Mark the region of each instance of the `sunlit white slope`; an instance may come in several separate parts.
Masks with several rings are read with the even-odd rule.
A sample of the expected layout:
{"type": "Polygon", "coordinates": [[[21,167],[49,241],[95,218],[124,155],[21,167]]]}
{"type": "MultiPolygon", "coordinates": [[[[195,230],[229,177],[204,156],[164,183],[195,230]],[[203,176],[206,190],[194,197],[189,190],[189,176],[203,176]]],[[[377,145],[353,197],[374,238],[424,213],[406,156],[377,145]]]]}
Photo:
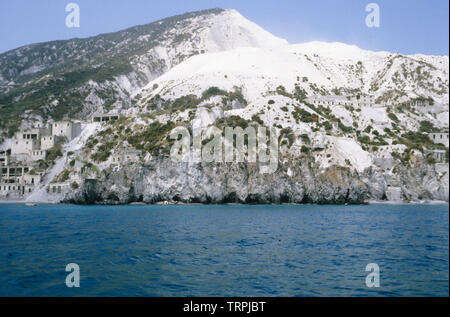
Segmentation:
{"type": "MultiPolygon", "coordinates": [[[[268,32],[256,24],[243,17],[240,13],[234,10],[221,10],[220,13],[215,12],[210,14],[205,14],[193,17],[179,22],[173,30],[168,35],[166,40],[159,43],[160,44],[149,52],[150,55],[155,55],[166,62],[168,69],[179,63],[186,56],[191,56],[195,52],[200,53],[212,53],[233,50],[237,48],[250,47],[256,47],[261,48],[286,46],[288,44],[286,40],[277,37],[268,32]]],[[[144,35],[143,40],[147,40],[144,35]]],[[[164,23],[163,20],[158,23],[164,23]]]]}
{"type": "Polygon", "coordinates": [[[448,103],[448,95],[439,90],[448,86],[448,68],[448,57],[437,57],[426,62],[421,58],[413,56],[412,57],[384,52],[373,52],[361,49],[355,46],[341,43],[330,43],[313,42],[304,44],[274,46],[269,48],[252,48],[246,47],[224,52],[202,54],[188,59],[145,87],[142,92],[144,96],[149,93],[153,94],[157,93],[170,99],[189,94],[200,94],[206,89],[213,86],[232,91],[234,86],[242,87],[244,94],[251,101],[274,90],[281,85],[291,92],[296,84],[301,86],[310,94],[317,94],[317,88],[329,92],[335,88],[358,89],[363,92],[375,94],[378,98],[390,90],[402,90],[406,92],[406,97],[413,97],[425,93],[432,94],[437,102],[448,103]],[[426,74],[426,78],[414,78],[417,68],[426,74]],[[156,84],[160,87],[155,92],[151,88],[156,84]]]}
{"type": "Polygon", "coordinates": [[[203,33],[198,35],[204,38],[208,51],[212,52],[229,50],[242,47],[258,47],[262,48],[267,47],[280,47],[288,44],[286,40],[276,37],[256,24],[248,20],[235,10],[225,10],[222,14],[216,15],[212,17],[210,26],[203,33]]]}

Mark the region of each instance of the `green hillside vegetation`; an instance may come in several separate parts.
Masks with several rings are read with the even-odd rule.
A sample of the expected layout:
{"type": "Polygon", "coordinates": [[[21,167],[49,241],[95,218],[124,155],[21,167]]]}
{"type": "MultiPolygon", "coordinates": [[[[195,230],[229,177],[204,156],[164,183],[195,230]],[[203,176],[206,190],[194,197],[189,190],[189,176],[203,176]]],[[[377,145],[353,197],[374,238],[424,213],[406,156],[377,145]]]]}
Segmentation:
{"type": "MultiPolygon", "coordinates": [[[[162,40],[170,39],[169,34],[180,23],[187,19],[207,14],[219,14],[223,9],[210,9],[176,16],[144,25],[136,26],[122,31],[81,39],[75,39],[35,44],[0,54],[0,74],[5,80],[15,82],[7,88],[0,85],[0,128],[3,132],[3,136],[11,137],[21,124],[22,116],[29,109],[32,113],[42,115],[45,120],[50,117],[58,120],[66,116],[74,119],[79,115],[86,97],[91,93],[86,84],[91,80],[101,84],[113,80],[116,76],[128,74],[133,71],[131,60],[134,56],[143,54],[160,44],[162,40]],[[41,69],[34,73],[27,72],[31,68],[41,69]],[[49,104],[54,100],[59,101],[56,106],[49,104]],[[142,41],[142,36],[146,36],[146,40],[142,41]],[[120,45],[126,42],[128,45],[120,45]]],[[[107,97],[110,93],[108,86],[99,86],[94,93],[103,97],[107,108],[116,100],[107,97]]],[[[162,73],[165,66],[160,60],[153,60],[150,66],[155,74],[162,73]]],[[[192,34],[185,34],[172,38],[173,43],[193,36],[192,34]]],[[[179,56],[179,60],[184,60],[193,54],[189,56],[179,56]]]]}

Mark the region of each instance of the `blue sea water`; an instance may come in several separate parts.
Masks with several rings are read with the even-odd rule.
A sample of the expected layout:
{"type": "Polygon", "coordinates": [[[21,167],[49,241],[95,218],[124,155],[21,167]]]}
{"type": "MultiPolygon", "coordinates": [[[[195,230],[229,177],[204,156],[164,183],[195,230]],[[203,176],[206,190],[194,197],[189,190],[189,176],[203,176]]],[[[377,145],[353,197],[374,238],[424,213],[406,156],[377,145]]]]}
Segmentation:
{"type": "Polygon", "coordinates": [[[329,206],[305,205],[232,206],[226,205],[194,206],[98,206],[42,205],[31,207],[19,204],[0,204],[0,296],[449,296],[449,220],[448,205],[381,205],[329,206]],[[79,288],[68,288],[65,284],[66,273],[65,268],[68,263],[76,263],[80,266],[81,284],[79,288]],[[365,281],[368,273],[365,269],[368,263],[377,263],[380,268],[380,288],[367,288],[365,281]]]}

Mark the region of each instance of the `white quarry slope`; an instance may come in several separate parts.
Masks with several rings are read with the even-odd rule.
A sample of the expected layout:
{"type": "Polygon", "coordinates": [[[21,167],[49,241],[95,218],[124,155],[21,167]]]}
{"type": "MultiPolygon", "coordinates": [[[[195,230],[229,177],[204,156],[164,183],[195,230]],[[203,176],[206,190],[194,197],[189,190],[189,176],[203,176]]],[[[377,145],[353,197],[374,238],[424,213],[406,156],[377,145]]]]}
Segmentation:
{"type": "Polygon", "coordinates": [[[151,91],[151,95],[158,94],[168,99],[190,94],[199,94],[213,85],[226,90],[233,90],[234,86],[242,87],[245,96],[249,102],[283,84],[288,91],[292,91],[295,84],[302,86],[310,95],[315,93],[311,90],[311,83],[329,92],[334,88],[360,89],[362,92],[371,93],[378,97],[391,90],[403,90],[406,94],[401,101],[419,96],[430,95],[439,103],[448,104],[448,93],[438,92],[443,87],[448,87],[448,57],[428,57],[420,55],[407,56],[392,54],[385,52],[373,52],[360,49],[355,46],[339,43],[329,43],[313,42],[304,44],[288,45],[266,48],[239,48],[234,50],[195,56],[175,67],[159,78],[151,82],[140,92],[144,97],[151,91]],[[413,78],[401,78],[403,73],[414,72],[418,67],[429,77],[415,80],[429,86],[419,87],[413,78]],[[159,89],[152,91],[154,84],[158,84],[159,89]],[[308,81],[303,81],[304,76],[308,81]]]}
{"type": "MultiPolygon", "coordinates": [[[[310,125],[294,120],[292,113],[296,106],[311,113],[311,109],[293,99],[276,93],[277,87],[283,86],[288,93],[292,93],[296,85],[305,90],[309,96],[325,94],[333,94],[333,89],[340,88],[372,94],[390,104],[396,104],[416,97],[432,97],[435,103],[436,116],[426,113],[417,116],[413,115],[397,114],[401,121],[400,126],[406,130],[417,131],[420,120],[427,120],[439,128],[448,128],[448,120],[440,120],[444,116],[448,116],[448,72],[448,56],[403,55],[386,52],[374,52],[361,49],[356,46],[339,43],[310,42],[310,43],[264,47],[242,47],[221,52],[201,54],[190,58],[150,83],[139,92],[141,96],[134,113],[149,111],[145,107],[152,96],[160,95],[164,100],[172,100],[192,94],[200,97],[209,87],[216,87],[230,92],[240,87],[248,105],[241,109],[225,110],[223,115],[227,116],[236,115],[250,121],[256,115],[269,127],[274,126],[292,129],[296,135],[306,134],[312,139],[323,139],[328,148],[317,160],[323,169],[334,164],[342,166],[351,165],[360,173],[373,164],[373,159],[383,153],[369,153],[355,140],[347,137],[323,136],[323,132],[313,132],[310,125]],[[392,92],[399,93],[400,98],[384,98],[392,92]]],[[[369,126],[381,135],[385,134],[384,129],[392,129],[392,123],[388,116],[387,106],[378,104],[374,107],[360,107],[356,113],[342,106],[333,106],[330,111],[346,126],[351,127],[355,125],[362,131],[369,126]]],[[[221,104],[221,96],[208,99],[200,104],[194,121],[197,126],[208,126],[219,116],[217,114],[221,104]],[[209,111],[202,109],[206,105],[215,106],[209,111]]],[[[386,157],[390,157],[390,153],[395,147],[390,139],[386,149],[386,157]]],[[[301,142],[291,147],[291,152],[300,153],[301,142]]],[[[170,120],[186,120],[186,113],[170,120]]],[[[160,116],[159,120],[168,121],[167,117],[160,116]]]]}
{"type": "Polygon", "coordinates": [[[325,57],[333,58],[343,60],[352,60],[356,62],[365,60],[366,61],[373,58],[377,56],[381,58],[384,58],[390,55],[390,53],[385,51],[375,52],[361,49],[355,45],[351,45],[339,42],[327,42],[313,41],[311,42],[296,44],[291,45],[295,50],[303,52],[306,54],[316,54],[325,57]]]}
{"type": "Polygon", "coordinates": [[[47,173],[44,178],[42,183],[35,187],[33,191],[26,199],[27,202],[42,203],[50,203],[59,201],[60,197],[53,196],[47,192],[47,187],[51,182],[58,174],[64,170],[66,161],[66,152],[64,156],[56,160],[54,165],[47,173]]]}
{"type": "Polygon", "coordinates": [[[350,161],[351,165],[355,167],[358,172],[362,172],[373,164],[370,154],[362,150],[359,144],[355,140],[342,138],[331,137],[330,143],[332,150],[334,154],[334,158],[340,166],[346,166],[345,160],[350,161]]]}

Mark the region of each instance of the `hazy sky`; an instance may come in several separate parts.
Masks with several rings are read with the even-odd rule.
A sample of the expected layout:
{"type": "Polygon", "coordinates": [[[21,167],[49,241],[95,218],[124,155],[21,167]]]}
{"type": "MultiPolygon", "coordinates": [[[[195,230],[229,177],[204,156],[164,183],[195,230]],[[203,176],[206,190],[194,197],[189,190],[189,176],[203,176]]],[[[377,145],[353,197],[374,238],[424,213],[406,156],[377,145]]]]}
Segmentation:
{"type": "Polygon", "coordinates": [[[187,12],[217,7],[237,10],[245,16],[275,35],[286,39],[291,43],[300,43],[314,40],[343,42],[357,45],[362,48],[373,50],[383,50],[407,54],[418,53],[441,55],[449,55],[449,0],[384,0],[380,1],[342,0],[280,0],[274,1],[260,0],[91,0],[0,0],[0,53],[23,45],[40,42],[78,37],[86,37],[119,30],[136,25],[149,23],[159,19],[187,12]],[[80,28],[66,28],[65,21],[67,14],[65,10],[66,4],[76,2],[80,8],[80,28]],[[376,2],[380,8],[380,28],[368,28],[364,22],[368,13],[365,10],[367,3],[376,2]]]}

